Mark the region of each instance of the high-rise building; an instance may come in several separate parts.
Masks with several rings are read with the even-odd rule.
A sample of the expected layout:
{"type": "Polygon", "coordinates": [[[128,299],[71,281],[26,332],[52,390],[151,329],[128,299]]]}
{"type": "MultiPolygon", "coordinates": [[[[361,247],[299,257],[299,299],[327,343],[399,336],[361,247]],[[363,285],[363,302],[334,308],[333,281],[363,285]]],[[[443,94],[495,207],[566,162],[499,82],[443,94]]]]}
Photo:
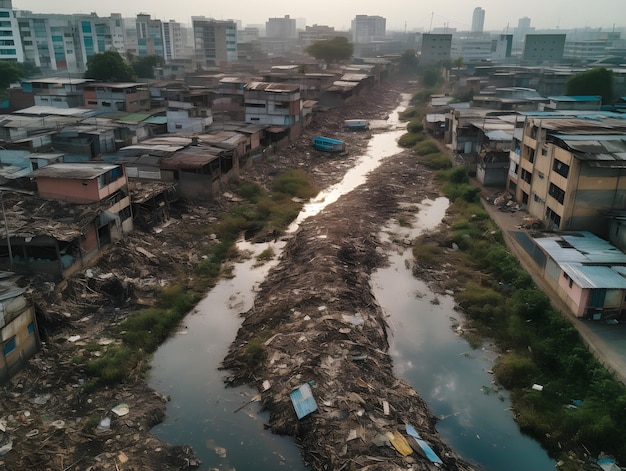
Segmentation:
{"type": "Polygon", "coordinates": [[[231,20],[222,21],[206,18],[203,16],[193,16],[192,19],[194,39],[195,58],[200,64],[216,66],[223,62],[233,62],[237,61],[237,27],[235,22],[231,20]]]}
{"type": "Polygon", "coordinates": [[[165,58],[167,60],[175,59],[184,57],[185,53],[185,34],[184,27],[179,23],[171,20],[168,22],[163,22],[162,26],[163,28],[163,34],[165,58]]]}
{"type": "Polygon", "coordinates": [[[140,57],[144,57],[156,55],[165,58],[165,48],[164,44],[162,23],[161,20],[153,19],[152,20],[149,14],[142,13],[137,15],[136,19],[137,39],[137,55],[140,57]]]}
{"type": "Polygon", "coordinates": [[[289,15],[286,15],[282,18],[269,18],[266,24],[266,37],[274,39],[297,39],[296,19],[291,19],[289,15]]]}
{"type": "Polygon", "coordinates": [[[473,12],[471,31],[473,33],[483,33],[484,29],[485,10],[480,7],[476,7],[473,12]]]}
{"type": "Polygon", "coordinates": [[[564,56],[564,50],[566,34],[526,34],[524,42],[524,46],[522,58],[523,61],[533,64],[550,63],[554,64],[562,61],[564,56]]]}
{"type": "Polygon", "coordinates": [[[385,39],[386,33],[386,18],[379,16],[356,15],[351,24],[352,39],[354,43],[368,43],[373,41],[385,39]]]}
{"type": "Polygon", "coordinates": [[[24,55],[19,30],[18,22],[14,14],[11,0],[0,0],[0,60],[4,61],[19,62],[24,62],[24,55]]]}
{"type": "Polygon", "coordinates": [[[422,34],[422,40],[420,62],[422,64],[430,64],[448,60],[451,58],[452,34],[422,34]]]}

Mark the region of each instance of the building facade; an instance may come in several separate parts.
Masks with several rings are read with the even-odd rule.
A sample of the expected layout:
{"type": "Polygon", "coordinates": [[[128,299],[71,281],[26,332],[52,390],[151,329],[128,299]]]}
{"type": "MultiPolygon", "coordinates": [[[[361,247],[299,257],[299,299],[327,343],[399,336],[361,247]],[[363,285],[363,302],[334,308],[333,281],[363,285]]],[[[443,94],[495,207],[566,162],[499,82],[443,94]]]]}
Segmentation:
{"type": "Polygon", "coordinates": [[[622,119],[607,118],[594,120],[579,113],[560,118],[533,116],[526,117],[521,133],[516,135],[512,147],[508,187],[519,203],[525,205],[529,214],[543,222],[545,226],[557,230],[586,230],[606,238],[609,223],[606,216],[610,211],[623,209],[626,205],[626,164],[622,157],[626,151],[624,140],[626,133],[626,123],[622,119]]]}
{"type": "Polygon", "coordinates": [[[435,64],[439,62],[448,60],[451,58],[452,34],[423,34],[422,39],[420,63],[425,64],[435,64]]]}
{"type": "Polygon", "coordinates": [[[287,15],[282,18],[269,18],[266,24],[266,35],[268,38],[279,39],[293,39],[297,38],[296,20],[287,15]]]}
{"type": "Polygon", "coordinates": [[[351,22],[352,41],[355,43],[367,43],[379,40],[384,40],[386,36],[386,18],[379,16],[357,15],[351,22]]]}
{"type": "Polygon", "coordinates": [[[0,285],[0,384],[3,384],[16,374],[39,349],[41,344],[38,332],[34,307],[24,294],[26,290],[4,280],[0,285]]]}
{"type": "Polygon", "coordinates": [[[210,19],[203,17],[192,17],[194,40],[195,57],[199,65],[217,66],[223,63],[229,63],[237,61],[238,56],[237,51],[237,27],[235,21],[221,21],[210,19]]]}
{"type": "Polygon", "coordinates": [[[0,0],[0,61],[24,62],[24,55],[21,42],[18,22],[13,10],[11,0],[0,0]]]}
{"type": "Polygon", "coordinates": [[[522,60],[530,64],[553,63],[558,63],[563,60],[566,34],[528,34],[525,36],[522,60]]]}
{"type": "Polygon", "coordinates": [[[476,7],[473,12],[471,28],[471,33],[483,33],[484,29],[485,10],[480,7],[476,7]]]}

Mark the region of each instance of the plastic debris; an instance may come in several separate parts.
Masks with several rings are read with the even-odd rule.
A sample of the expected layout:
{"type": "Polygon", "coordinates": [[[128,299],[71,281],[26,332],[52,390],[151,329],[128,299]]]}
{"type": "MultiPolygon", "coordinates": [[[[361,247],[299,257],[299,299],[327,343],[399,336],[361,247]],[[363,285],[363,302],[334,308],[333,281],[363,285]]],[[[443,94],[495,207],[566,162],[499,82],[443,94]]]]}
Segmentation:
{"type": "Polygon", "coordinates": [[[51,425],[58,429],[62,429],[65,425],[65,421],[63,420],[57,420],[53,422],[52,421],[51,425]]]}
{"type": "Polygon", "coordinates": [[[227,454],[227,450],[225,448],[221,447],[215,447],[214,452],[221,458],[226,458],[227,454]]]}
{"type": "Polygon", "coordinates": [[[129,413],[129,408],[127,404],[126,403],[122,403],[112,408],[111,411],[114,413],[119,417],[123,416],[129,413]]]}
{"type": "Polygon", "coordinates": [[[33,429],[25,434],[25,435],[27,438],[31,438],[36,436],[39,434],[39,430],[37,429],[33,429]]]}
{"type": "Polygon", "coordinates": [[[533,384],[532,387],[532,389],[537,391],[541,391],[543,390],[543,386],[538,384],[533,384]]]}
{"type": "Polygon", "coordinates": [[[75,335],[73,336],[69,336],[67,340],[72,343],[77,341],[82,337],[79,335],[75,335]]]}
{"type": "Polygon", "coordinates": [[[111,421],[110,417],[106,417],[102,419],[98,425],[97,428],[101,430],[108,430],[110,427],[111,421]]]}

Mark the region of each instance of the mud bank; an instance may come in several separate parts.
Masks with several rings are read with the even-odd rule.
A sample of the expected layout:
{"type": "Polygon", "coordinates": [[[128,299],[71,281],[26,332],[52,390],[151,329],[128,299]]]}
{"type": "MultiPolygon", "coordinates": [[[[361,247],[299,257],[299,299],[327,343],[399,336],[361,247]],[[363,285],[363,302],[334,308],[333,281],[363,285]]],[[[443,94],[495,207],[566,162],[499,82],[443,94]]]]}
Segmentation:
{"type": "Polygon", "coordinates": [[[387,432],[404,431],[405,423],[411,423],[442,459],[444,470],[468,470],[472,467],[464,462],[440,439],[434,427],[436,420],[414,389],[393,375],[391,358],[388,353],[387,328],[385,317],[372,293],[370,279],[371,271],[385,263],[384,251],[377,233],[390,218],[411,217],[402,213],[403,209],[438,195],[431,172],[420,166],[408,151],[386,159],[372,174],[367,183],[341,198],[319,214],[304,221],[288,242],[278,264],[270,273],[261,287],[253,308],[245,313],[243,323],[222,366],[233,373],[228,380],[233,383],[254,383],[261,391],[263,406],[270,414],[269,428],[276,433],[294,436],[302,448],[305,459],[314,469],[379,470],[404,468],[419,470],[436,469],[428,460],[415,454],[404,457],[385,441],[387,432]],[[290,391],[308,382],[319,409],[298,421],[290,397],[290,391]]]}

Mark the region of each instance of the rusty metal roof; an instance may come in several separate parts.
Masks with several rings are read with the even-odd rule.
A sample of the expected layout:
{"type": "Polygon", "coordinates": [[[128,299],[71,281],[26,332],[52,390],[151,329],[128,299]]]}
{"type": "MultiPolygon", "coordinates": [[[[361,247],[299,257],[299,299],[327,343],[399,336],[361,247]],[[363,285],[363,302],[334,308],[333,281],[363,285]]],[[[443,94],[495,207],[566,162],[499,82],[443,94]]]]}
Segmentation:
{"type": "Polygon", "coordinates": [[[57,163],[48,165],[33,171],[32,175],[37,178],[42,177],[52,178],[77,179],[94,179],[120,166],[115,164],[97,163],[89,162],[91,163],[57,163]]]}
{"type": "Polygon", "coordinates": [[[300,91],[300,86],[292,84],[285,83],[263,82],[250,82],[245,86],[245,90],[254,91],[265,91],[275,93],[292,93],[300,91]]]}
{"type": "Polygon", "coordinates": [[[203,146],[201,147],[191,147],[182,151],[178,152],[174,155],[170,157],[162,159],[160,163],[160,168],[170,170],[185,169],[189,170],[196,169],[200,169],[216,159],[218,159],[220,154],[224,152],[223,149],[214,148],[214,147],[203,146]]]}

